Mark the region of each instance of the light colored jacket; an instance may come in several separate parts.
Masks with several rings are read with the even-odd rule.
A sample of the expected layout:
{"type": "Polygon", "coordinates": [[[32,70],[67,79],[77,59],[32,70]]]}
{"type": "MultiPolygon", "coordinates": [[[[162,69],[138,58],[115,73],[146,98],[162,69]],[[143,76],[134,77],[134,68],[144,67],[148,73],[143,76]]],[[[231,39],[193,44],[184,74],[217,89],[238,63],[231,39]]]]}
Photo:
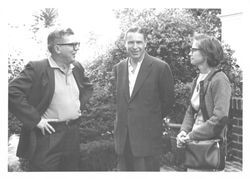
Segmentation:
{"type": "MultiPolygon", "coordinates": [[[[204,80],[204,86],[208,85],[207,90],[205,96],[205,104],[207,111],[208,115],[208,119],[202,124],[199,127],[192,130],[195,121],[194,114],[195,116],[195,111],[190,104],[187,110],[182,124],[181,129],[189,133],[190,140],[202,140],[211,139],[219,135],[221,131],[225,125],[226,121],[225,120],[228,115],[230,106],[231,90],[230,82],[226,75],[222,72],[218,72],[214,75],[209,84],[208,81],[209,77],[214,73],[216,69],[213,69],[209,74],[204,80]]],[[[193,89],[195,85],[195,79],[193,83],[193,89]]]]}

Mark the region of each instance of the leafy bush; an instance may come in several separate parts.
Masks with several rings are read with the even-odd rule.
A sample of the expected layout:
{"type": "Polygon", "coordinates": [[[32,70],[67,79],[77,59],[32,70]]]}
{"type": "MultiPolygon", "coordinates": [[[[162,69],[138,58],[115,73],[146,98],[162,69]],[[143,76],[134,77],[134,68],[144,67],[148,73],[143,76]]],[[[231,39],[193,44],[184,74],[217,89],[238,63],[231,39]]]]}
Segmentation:
{"type": "MultiPolygon", "coordinates": [[[[13,79],[20,73],[24,66],[24,60],[22,59],[18,59],[14,58],[11,54],[9,54],[8,59],[8,81],[11,81],[13,79]]],[[[16,118],[13,114],[9,112],[8,115],[8,135],[10,138],[10,135],[16,133],[16,134],[20,134],[21,126],[22,125],[20,121],[16,119],[16,118]]]]}
{"type": "Polygon", "coordinates": [[[22,126],[21,122],[18,120],[17,119],[13,114],[9,112],[8,115],[8,137],[9,137],[13,134],[20,134],[21,130],[21,126],[22,126]]]}
{"type": "Polygon", "coordinates": [[[9,54],[8,57],[8,81],[10,81],[18,75],[22,70],[24,66],[24,60],[22,59],[18,59],[12,56],[12,54],[9,54]]]}
{"type": "Polygon", "coordinates": [[[113,141],[107,140],[101,140],[97,141],[93,141],[86,144],[81,144],[80,149],[81,147],[81,155],[80,170],[83,171],[110,171],[115,170],[117,159],[114,148],[114,144],[113,141]]]}

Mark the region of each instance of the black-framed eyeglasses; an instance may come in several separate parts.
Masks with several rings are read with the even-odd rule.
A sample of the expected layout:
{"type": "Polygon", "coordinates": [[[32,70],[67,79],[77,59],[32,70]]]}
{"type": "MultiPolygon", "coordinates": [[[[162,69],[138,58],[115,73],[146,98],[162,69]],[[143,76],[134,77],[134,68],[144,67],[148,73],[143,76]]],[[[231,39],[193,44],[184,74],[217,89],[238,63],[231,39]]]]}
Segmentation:
{"type": "Polygon", "coordinates": [[[74,50],[77,50],[80,46],[80,42],[75,42],[77,43],[59,43],[56,45],[60,45],[64,46],[65,45],[72,46],[74,50]]]}
{"type": "Polygon", "coordinates": [[[196,51],[202,50],[199,48],[192,48],[191,47],[190,52],[193,53],[196,51]]]}

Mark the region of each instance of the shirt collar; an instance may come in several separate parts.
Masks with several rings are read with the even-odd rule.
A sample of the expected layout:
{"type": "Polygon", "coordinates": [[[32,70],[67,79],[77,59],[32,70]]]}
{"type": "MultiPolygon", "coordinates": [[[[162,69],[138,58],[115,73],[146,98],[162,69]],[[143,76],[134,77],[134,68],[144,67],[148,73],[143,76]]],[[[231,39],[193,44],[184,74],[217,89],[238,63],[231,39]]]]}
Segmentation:
{"type": "MultiPolygon", "coordinates": [[[[146,54],[144,54],[140,61],[139,60],[137,64],[139,67],[144,59],[145,55],[146,54]]],[[[131,60],[132,60],[129,56],[128,61],[128,66],[131,67],[132,67],[131,60]]]]}

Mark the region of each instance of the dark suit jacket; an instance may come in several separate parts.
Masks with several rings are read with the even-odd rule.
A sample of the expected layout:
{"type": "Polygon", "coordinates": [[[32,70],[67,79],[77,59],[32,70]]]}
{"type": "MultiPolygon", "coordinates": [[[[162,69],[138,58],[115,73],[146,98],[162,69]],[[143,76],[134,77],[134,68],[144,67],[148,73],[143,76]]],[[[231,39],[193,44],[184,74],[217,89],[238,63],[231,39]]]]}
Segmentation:
{"type": "Polygon", "coordinates": [[[160,154],[162,141],[162,127],[163,119],[169,112],[174,101],[173,79],[171,71],[168,64],[147,54],[146,53],[140,69],[131,97],[129,97],[128,72],[128,59],[122,61],[114,67],[114,74],[116,86],[116,92],[117,112],[114,129],[115,149],[118,155],[123,154],[127,133],[129,134],[131,149],[134,156],[141,156],[141,157],[160,154]]]}
{"type": "MultiPolygon", "coordinates": [[[[13,80],[9,83],[9,111],[13,113],[23,124],[21,131],[19,143],[18,145],[17,156],[24,158],[31,158],[36,147],[36,143],[35,128],[41,119],[41,117],[48,107],[52,99],[54,93],[55,85],[54,71],[49,64],[48,59],[43,59],[45,60],[30,62],[26,65],[24,70],[20,73],[18,77],[13,80]]],[[[83,108],[84,104],[89,98],[92,94],[93,88],[88,79],[84,74],[84,70],[78,61],[74,63],[73,73],[80,92],[81,109],[83,108]]]]}

